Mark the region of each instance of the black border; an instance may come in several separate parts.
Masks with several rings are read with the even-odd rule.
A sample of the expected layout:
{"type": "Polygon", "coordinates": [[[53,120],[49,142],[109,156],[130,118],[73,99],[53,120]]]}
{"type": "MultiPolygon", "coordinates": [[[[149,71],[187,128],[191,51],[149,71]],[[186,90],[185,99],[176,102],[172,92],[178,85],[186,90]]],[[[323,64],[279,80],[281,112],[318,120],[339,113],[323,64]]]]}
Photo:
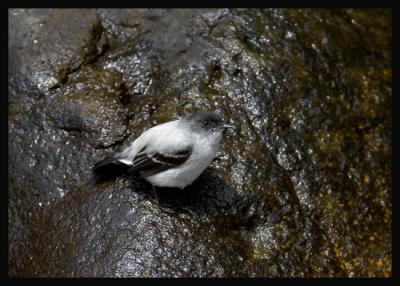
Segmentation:
{"type": "MultiPolygon", "coordinates": [[[[219,283],[223,282],[255,283],[263,284],[270,283],[301,283],[305,285],[316,283],[348,283],[352,285],[358,283],[374,285],[378,283],[393,284],[399,280],[398,268],[400,269],[398,253],[399,249],[396,243],[399,239],[398,231],[399,227],[398,222],[399,213],[398,208],[399,200],[397,174],[400,174],[398,160],[400,156],[400,142],[397,130],[399,130],[399,116],[400,96],[398,87],[399,81],[397,70],[400,64],[398,55],[394,51],[400,51],[400,48],[395,36],[399,26],[398,18],[399,14],[394,1],[385,0],[375,1],[346,1],[342,0],[332,1],[305,0],[297,1],[290,0],[272,1],[253,0],[233,1],[180,1],[176,0],[168,1],[125,1],[117,0],[98,2],[100,1],[79,1],[75,0],[55,1],[17,1],[3,2],[9,8],[108,8],[199,8],[307,8],[392,8],[392,30],[392,68],[392,198],[392,278],[320,278],[264,279],[260,278],[250,279],[227,279],[205,278],[206,282],[214,282],[219,283]]],[[[2,202],[3,222],[2,226],[7,229],[2,232],[2,263],[3,277],[7,277],[7,282],[35,282],[36,279],[22,278],[8,278],[8,191],[8,153],[8,136],[4,136],[2,142],[3,162],[1,175],[2,181],[6,186],[2,190],[3,197],[2,202]]],[[[4,132],[8,132],[8,101],[6,95],[8,91],[8,45],[7,52],[1,53],[7,57],[3,64],[6,81],[4,85],[5,92],[1,98],[4,111],[2,115],[4,132]]],[[[8,43],[8,9],[4,9],[3,20],[3,26],[7,30],[2,34],[7,36],[8,43]]],[[[165,279],[135,279],[136,283],[156,282],[169,283],[165,279]]],[[[184,283],[193,281],[184,278],[171,280],[172,284],[180,281],[184,283]]],[[[40,279],[40,282],[55,282],[53,278],[40,279]]],[[[112,280],[107,278],[105,279],[97,279],[93,282],[97,283],[112,280]]],[[[132,283],[131,279],[119,279],[118,282],[123,281],[132,283]]],[[[112,283],[117,282],[113,278],[112,283]]]]}
{"type": "Polygon", "coordinates": [[[382,0],[378,1],[366,0],[362,1],[338,0],[327,0],[323,1],[309,0],[220,0],[199,0],[195,1],[175,0],[148,0],[144,1],[130,0],[94,1],[92,0],[88,1],[70,0],[58,1],[44,0],[28,1],[18,0],[9,2],[8,8],[47,8],[51,7],[58,8],[128,8],[212,8],[325,8],[329,7],[336,8],[390,8],[395,7],[395,0],[382,0]]]}

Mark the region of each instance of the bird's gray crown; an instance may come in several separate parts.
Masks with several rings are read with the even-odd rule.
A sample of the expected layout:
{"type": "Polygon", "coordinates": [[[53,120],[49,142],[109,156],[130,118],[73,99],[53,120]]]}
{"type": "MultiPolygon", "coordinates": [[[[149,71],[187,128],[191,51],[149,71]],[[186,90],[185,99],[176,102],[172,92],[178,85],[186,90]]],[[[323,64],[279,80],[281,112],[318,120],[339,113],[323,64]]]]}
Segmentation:
{"type": "Polygon", "coordinates": [[[186,117],[185,120],[191,124],[192,128],[196,130],[209,131],[215,130],[220,128],[224,126],[224,122],[223,121],[215,112],[197,112],[199,113],[194,113],[186,117]]]}

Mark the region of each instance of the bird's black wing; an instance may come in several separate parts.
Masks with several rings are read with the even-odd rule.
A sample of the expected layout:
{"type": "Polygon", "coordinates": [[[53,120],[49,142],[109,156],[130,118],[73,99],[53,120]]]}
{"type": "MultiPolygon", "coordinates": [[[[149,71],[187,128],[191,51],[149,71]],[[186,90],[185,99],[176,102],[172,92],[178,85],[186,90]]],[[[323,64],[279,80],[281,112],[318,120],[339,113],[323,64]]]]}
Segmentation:
{"type": "Polygon", "coordinates": [[[114,176],[123,174],[124,172],[128,170],[131,166],[120,161],[118,156],[110,156],[96,163],[92,168],[93,172],[99,175],[114,176]]]}
{"type": "Polygon", "coordinates": [[[183,149],[168,153],[169,154],[158,152],[146,152],[146,150],[139,152],[133,161],[133,165],[129,172],[138,173],[142,177],[146,177],[154,175],[161,172],[178,166],[184,163],[189,158],[192,153],[192,148],[187,148],[183,149]]]}

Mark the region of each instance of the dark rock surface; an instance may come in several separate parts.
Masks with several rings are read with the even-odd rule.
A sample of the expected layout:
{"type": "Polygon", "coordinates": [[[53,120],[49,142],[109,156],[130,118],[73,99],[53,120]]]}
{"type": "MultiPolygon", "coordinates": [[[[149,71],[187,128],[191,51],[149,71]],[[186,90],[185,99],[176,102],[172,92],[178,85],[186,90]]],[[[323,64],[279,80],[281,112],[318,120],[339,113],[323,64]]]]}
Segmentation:
{"type": "Polygon", "coordinates": [[[171,277],[391,277],[391,20],[390,10],[224,9],[212,10],[115,9],[49,10],[10,9],[9,14],[9,210],[9,276],[171,277]],[[160,202],[171,212],[162,212],[157,206],[148,183],[134,178],[124,177],[94,185],[91,179],[90,167],[97,161],[125,147],[147,128],[185,114],[201,110],[215,110],[238,128],[226,134],[220,156],[193,185],[182,191],[159,189],[160,202]]]}

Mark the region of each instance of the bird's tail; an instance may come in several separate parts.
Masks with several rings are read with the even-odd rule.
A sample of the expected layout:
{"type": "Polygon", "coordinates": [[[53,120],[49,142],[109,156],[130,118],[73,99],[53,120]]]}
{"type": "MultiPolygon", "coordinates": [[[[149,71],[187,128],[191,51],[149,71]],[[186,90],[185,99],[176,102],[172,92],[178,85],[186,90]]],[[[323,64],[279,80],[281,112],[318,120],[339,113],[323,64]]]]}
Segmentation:
{"type": "Polygon", "coordinates": [[[104,159],[98,162],[93,166],[92,170],[96,175],[101,176],[118,176],[123,174],[132,167],[132,165],[124,163],[122,159],[122,162],[119,157],[115,156],[110,156],[112,157],[107,157],[104,159]]]}

